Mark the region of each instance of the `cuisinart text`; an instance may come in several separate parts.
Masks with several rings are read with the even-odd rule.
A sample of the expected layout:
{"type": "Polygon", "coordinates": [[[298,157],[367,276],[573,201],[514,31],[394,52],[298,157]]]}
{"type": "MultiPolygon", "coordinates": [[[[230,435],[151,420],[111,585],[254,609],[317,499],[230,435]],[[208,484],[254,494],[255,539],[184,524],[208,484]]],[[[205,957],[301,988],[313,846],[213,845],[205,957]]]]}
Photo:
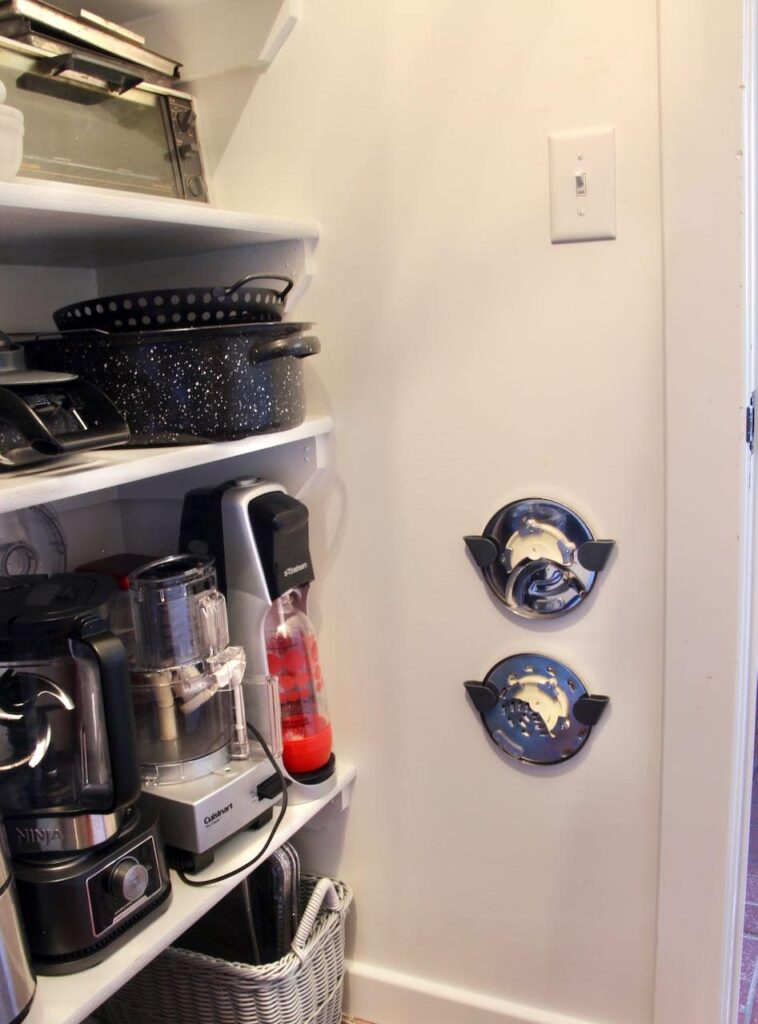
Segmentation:
{"type": "Polygon", "coordinates": [[[233,808],[233,803],[231,802],[225,806],[205,817],[204,822],[206,826],[210,826],[233,808]]]}

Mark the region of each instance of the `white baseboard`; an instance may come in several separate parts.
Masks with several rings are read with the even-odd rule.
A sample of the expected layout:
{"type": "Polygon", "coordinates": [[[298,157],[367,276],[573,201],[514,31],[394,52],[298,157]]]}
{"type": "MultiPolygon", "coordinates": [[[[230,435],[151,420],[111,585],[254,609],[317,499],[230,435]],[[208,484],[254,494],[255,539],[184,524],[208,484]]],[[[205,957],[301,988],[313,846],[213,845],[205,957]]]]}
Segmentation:
{"type": "Polygon", "coordinates": [[[550,1011],[514,1003],[474,991],[455,987],[360,962],[349,961],[346,966],[346,988],[345,1009],[347,1013],[381,1024],[594,1024],[590,1021],[550,1011]]]}

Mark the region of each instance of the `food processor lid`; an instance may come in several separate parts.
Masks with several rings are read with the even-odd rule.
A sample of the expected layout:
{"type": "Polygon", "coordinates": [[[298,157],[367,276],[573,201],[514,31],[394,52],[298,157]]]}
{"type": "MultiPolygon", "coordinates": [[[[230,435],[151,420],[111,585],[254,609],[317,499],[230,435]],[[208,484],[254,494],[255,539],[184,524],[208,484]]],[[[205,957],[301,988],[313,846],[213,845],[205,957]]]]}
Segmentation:
{"type": "Polygon", "coordinates": [[[118,587],[112,578],[99,574],[66,574],[0,577],[0,657],[3,661],[38,660],[70,654],[68,643],[72,634],[80,629],[84,620],[96,628],[102,629],[109,623],[110,601],[118,587]]]}

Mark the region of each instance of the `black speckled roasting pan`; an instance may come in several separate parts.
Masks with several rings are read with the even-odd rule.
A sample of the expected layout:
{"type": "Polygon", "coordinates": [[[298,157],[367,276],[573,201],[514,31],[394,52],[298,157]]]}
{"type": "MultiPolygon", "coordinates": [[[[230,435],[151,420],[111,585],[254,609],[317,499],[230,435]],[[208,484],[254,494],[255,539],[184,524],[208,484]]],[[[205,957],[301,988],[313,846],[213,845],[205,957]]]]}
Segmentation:
{"type": "Polygon", "coordinates": [[[40,335],[23,340],[28,367],[75,373],[103,390],[128,421],[132,436],[130,444],[135,447],[175,444],[188,444],[237,439],[259,433],[284,430],[302,423],[306,412],[301,359],[320,352],[320,341],[308,332],[312,325],[300,323],[262,323],[114,334],[98,331],[73,332],[62,335],[40,335]]]}

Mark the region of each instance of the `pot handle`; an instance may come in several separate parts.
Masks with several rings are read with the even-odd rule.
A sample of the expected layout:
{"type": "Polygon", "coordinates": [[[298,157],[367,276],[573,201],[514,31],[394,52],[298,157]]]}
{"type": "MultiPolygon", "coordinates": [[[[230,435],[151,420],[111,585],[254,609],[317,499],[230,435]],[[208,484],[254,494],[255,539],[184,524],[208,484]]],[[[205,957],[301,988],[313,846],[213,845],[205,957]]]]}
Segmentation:
{"type": "Polygon", "coordinates": [[[269,273],[259,273],[245,276],[234,284],[226,288],[218,289],[222,294],[227,296],[237,291],[249,282],[256,280],[281,281],[285,282],[285,288],[278,295],[279,300],[283,302],[286,297],[292,289],[294,285],[294,280],[288,276],[269,273]]]}
{"type": "Polygon", "coordinates": [[[312,355],[318,354],[321,350],[321,344],[318,338],[314,336],[305,336],[299,335],[293,337],[270,340],[252,347],[249,354],[249,360],[252,365],[257,365],[278,358],[288,356],[302,359],[312,355]]]}

